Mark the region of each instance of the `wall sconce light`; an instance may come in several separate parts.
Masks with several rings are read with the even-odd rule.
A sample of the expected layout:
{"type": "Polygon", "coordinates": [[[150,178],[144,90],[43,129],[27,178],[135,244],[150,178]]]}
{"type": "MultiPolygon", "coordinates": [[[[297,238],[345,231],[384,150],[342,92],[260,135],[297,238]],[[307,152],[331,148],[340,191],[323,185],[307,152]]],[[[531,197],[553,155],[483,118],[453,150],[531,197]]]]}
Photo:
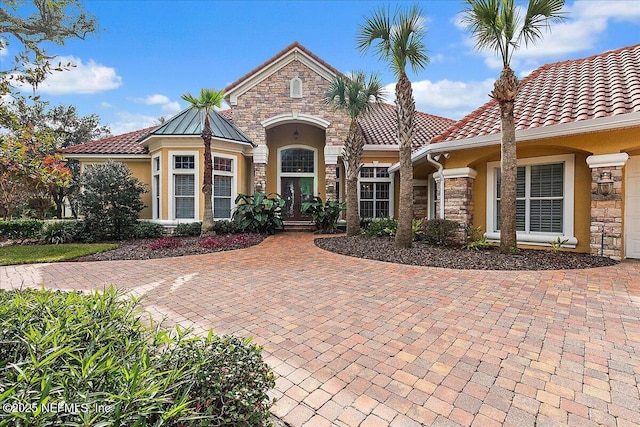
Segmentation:
{"type": "Polygon", "coordinates": [[[614,180],[613,182],[612,176],[610,171],[603,171],[600,176],[600,178],[597,183],[598,193],[604,196],[607,196],[613,192],[614,180]]]}
{"type": "Polygon", "coordinates": [[[299,136],[299,133],[297,129],[297,125],[296,123],[295,129],[293,135],[294,139],[297,140],[299,136]]]}
{"type": "Polygon", "coordinates": [[[333,193],[335,188],[333,184],[329,184],[327,187],[327,193],[333,193]]]}

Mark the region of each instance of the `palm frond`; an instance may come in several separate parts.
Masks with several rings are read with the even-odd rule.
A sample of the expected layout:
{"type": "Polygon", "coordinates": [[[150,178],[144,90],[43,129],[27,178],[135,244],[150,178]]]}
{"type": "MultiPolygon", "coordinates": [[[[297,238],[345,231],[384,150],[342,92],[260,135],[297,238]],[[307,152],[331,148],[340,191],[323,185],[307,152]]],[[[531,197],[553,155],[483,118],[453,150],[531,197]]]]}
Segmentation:
{"type": "Polygon", "coordinates": [[[342,110],[348,113],[351,119],[355,121],[359,117],[369,113],[381,103],[384,101],[385,95],[384,89],[377,75],[372,75],[368,77],[363,71],[354,71],[350,77],[342,75],[335,77],[331,82],[324,99],[327,104],[331,105],[337,110],[342,110]]]}
{"type": "Polygon", "coordinates": [[[190,106],[199,110],[203,110],[207,112],[211,111],[215,107],[220,107],[222,102],[224,99],[224,90],[216,90],[212,89],[202,88],[200,91],[200,96],[198,99],[189,93],[183,94],[181,97],[183,100],[190,104],[190,106]]]}
{"type": "Polygon", "coordinates": [[[366,19],[366,23],[359,28],[357,38],[357,47],[363,54],[367,52],[373,43],[377,40],[376,53],[383,59],[388,59],[391,53],[390,35],[391,31],[391,17],[389,8],[381,7],[372,14],[374,15],[366,19]]]}
{"type": "Polygon", "coordinates": [[[565,14],[562,10],[566,0],[529,0],[527,11],[520,36],[524,41],[526,46],[542,38],[542,30],[550,28],[550,23],[562,22],[565,18],[565,14]]]}

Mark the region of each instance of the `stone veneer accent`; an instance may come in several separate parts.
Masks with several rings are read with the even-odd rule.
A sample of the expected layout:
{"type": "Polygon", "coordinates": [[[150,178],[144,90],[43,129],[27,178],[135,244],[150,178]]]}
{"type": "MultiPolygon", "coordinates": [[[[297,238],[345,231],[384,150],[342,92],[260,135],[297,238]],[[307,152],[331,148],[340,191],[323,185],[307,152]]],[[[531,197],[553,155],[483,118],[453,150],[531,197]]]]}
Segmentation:
{"type": "Polygon", "coordinates": [[[325,188],[326,200],[335,200],[336,192],[335,193],[336,183],[336,168],[337,170],[336,164],[331,164],[327,163],[325,166],[325,188]]]}
{"type": "Polygon", "coordinates": [[[623,169],[629,157],[627,153],[611,153],[613,154],[592,155],[586,158],[587,163],[591,170],[592,179],[591,188],[591,213],[590,236],[590,253],[594,255],[603,255],[618,260],[622,259],[623,247],[622,223],[623,219],[623,193],[622,189],[623,169]],[[609,172],[613,181],[613,189],[611,193],[605,196],[598,192],[598,182],[601,178],[603,172],[609,172]]]}
{"type": "MultiPolygon", "coordinates": [[[[274,73],[263,80],[246,92],[238,96],[236,105],[232,105],[234,124],[257,145],[267,145],[267,139],[266,130],[261,123],[266,120],[280,115],[289,115],[295,117],[302,115],[311,116],[324,120],[330,123],[325,130],[325,145],[330,146],[341,146],[348,132],[350,121],[348,115],[340,111],[336,111],[323,102],[324,94],[329,86],[329,82],[310,68],[298,60],[294,59],[274,73]],[[298,77],[302,83],[302,98],[291,98],[290,93],[290,83],[292,79],[298,77]]],[[[335,196],[335,164],[326,164],[327,179],[325,183],[319,183],[319,188],[326,187],[327,191],[327,198],[335,196]],[[329,186],[333,186],[333,192],[328,192],[329,186]]],[[[260,162],[254,163],[255,185],[266,187],[266,168],[260,162]]]]}
{"type": "Polygon", "coordinates": [[[414,185],[413,190],[414,204],[414,218],[418,219],[428,218],[428,185],[414,185]]]}
{"type": "Polygon", "coordinates": [[[620,261],[622,255],[622,223],[623,201],[622,183],[623,175],[623,166],[610,166],[608,167],[598,167],[592,168],[591,201],[590,249],[591,254],[607,256],[620,261]],[[598,193],[598,185],[601,175],[605,171],[611,173],[611,177],[614,181],[612,193],[606,196],[598,193]]]}

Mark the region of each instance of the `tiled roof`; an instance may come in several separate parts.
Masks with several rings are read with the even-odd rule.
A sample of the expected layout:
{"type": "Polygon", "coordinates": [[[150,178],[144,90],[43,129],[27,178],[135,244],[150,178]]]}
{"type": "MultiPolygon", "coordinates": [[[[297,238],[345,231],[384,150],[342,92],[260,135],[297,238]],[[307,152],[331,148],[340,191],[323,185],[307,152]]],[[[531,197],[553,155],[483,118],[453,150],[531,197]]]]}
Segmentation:
{"type": "MultiPolygon", "coordinates": [[[[151,132],[147,137],[153,136],[180,135],[200,135],[202,131],[203,113],[192,107],[181,112],[151,132]]],[[[251,141],[238,129],[220,113],[216,111],[211,111],[209,115],[210,125],[214,138],[224,139],[229,141],[253,145],[251,141]]]]}
{"type": "MultiPolygon", "coordinates": [[[[396,126],[396,117],[395,106],[388,104],[383,104],[380,108],[358,121],[365,140],[365,145],[397,145],[396,126]]],[[[412,145],[412,150],[416,150],[428,143],[430,139],[439,134],[456,122],[453,120],[420,112],[416,112],[412,145]]]]}
{"type": "Polygon", "coordinates": [[[285,48],[274,56],[263,63],[229,85],[223,91],[227,93],[244,81],[252,77],[263,69],[279,59],[295,48],[299,49],[319,63],[336,74],[341,74],[336,69],[313,53],[298,42],[296,41],[285,48]]]}
{"type": "Polygon", "coordinates": [[[155,129],[155,126],[119,135],[113,136],[70,147],[60,150],[60,154],[85,154],[114,155],[118,154],[127,155],[143,155],[148,154],[147,148],[141,145],[138,140],[145,136],[155,129]]]}
{"type": "MultiPolygon", "coordinates": [[[[542,66],[521,81],[520,91],[515,106],[516,130],[523,130],[626,114],[640,111],[640,44],[581,59],[565,61],[542,66]]],[[[499,106],[496,101],[491,100],[456,123],[431,142],[453,141],[500,133],[500,121],[499,106]]]]}

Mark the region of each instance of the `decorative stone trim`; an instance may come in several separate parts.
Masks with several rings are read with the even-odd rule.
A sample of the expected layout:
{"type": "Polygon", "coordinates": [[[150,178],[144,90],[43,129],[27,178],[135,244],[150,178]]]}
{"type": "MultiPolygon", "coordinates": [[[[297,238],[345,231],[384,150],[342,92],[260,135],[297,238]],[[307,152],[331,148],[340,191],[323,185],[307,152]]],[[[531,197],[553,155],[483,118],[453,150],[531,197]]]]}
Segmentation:
{"type": "Polygon", "coordinates": [[[628,153],[611,153],[613,154],[596,155],[592,155],[587,157],[586,161],[588,165],[591,169],[596,168],[608,167],[623,166],[625,165],[629,157],[628,153]]]}
{"type": "Polygon", "coordinates": [[[260,163],[267,164],[268,162],[268,157],[269,151],[268,146],[264,145],[260,145],[253,148],[253,159],[254,163],[260,163]]]}
{"type": "Polygon", "coordinates": [[[325,145],[324,150],[324,152],[325,164],[329,164],[336,165],[338,161],[338,158],[341,154],[342,150],[342,146],[337,146],[325,145]]]}
{"type": "Polygon", "coordinates": [[[325,129],[327,129],[332,123],[322,118],[307,114],[301,114],[296,111],[292,111],[291,113],[286,113],[264,119],[260,123],[266,130],[277,125],[298,122],[307,123],[325,129]]]}
{"type": "Polygon", "coordinates": [[[445,179],[466,178],[475,179],[477,176],[477,170],[467,167],[463,168],[459,168],[445,169],[443,171],[443,175],[445,179]]]}

